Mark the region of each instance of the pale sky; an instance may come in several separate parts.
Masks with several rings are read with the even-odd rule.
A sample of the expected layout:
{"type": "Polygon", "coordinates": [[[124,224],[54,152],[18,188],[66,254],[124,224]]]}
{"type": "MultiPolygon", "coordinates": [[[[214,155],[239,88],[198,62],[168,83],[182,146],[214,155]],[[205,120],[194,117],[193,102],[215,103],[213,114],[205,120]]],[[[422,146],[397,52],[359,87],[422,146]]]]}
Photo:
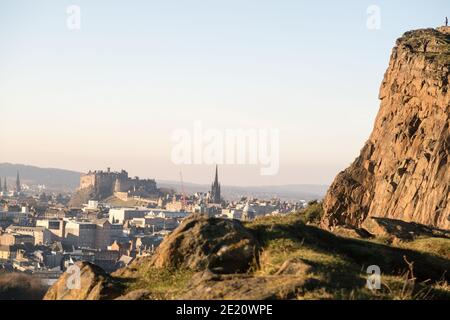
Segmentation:
{"type": "Polygon", "coordinates": [[[280,132],[279,173],[271,176],[260,176],[260,165],[225,165],[220,168],[221,183],[232,185],[329,184],[335,176],[355,159],[371,131],[379,105],[378,91],[395,40],[407,30],[439,26],[450,11],[448,0],[414,1],[373,1],[228,0],[152,1],[72,0],[0,0],[0,161],[84,171],[109,167],[128,170],[130,175],[178,181],[180,169],[186,182],[209,183],[213,176],[213,165],[176,165],[171,162],[172,134],[177,129],[192,130],[194,122],[199,119],[208,130],[275,128],[280,132]],[[77,4],[81,10],[81,30],[68,30],[66,8],[77,4]],[[377,4],[381,11],[380,30],[367,29],[367,7],[377,4]]]}

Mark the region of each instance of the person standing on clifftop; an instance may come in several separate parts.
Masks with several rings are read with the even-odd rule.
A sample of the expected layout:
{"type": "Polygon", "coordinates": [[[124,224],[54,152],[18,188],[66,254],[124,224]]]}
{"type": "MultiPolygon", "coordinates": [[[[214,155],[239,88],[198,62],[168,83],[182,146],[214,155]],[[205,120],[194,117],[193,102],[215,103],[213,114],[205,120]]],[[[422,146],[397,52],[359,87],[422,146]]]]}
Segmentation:
{"type": "Polygon", "coordinates": [[[448,17],[446,17],[445,20],[445,26],[448,27],[448,17]]]}

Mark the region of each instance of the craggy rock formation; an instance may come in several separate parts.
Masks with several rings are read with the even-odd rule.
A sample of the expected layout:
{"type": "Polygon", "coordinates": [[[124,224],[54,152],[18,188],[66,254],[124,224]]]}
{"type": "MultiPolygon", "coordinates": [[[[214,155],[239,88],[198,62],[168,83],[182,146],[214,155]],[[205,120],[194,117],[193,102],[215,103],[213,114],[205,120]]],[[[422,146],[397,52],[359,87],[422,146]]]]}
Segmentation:
{"type": "Polygon", "coordinates": [[[214,218],[210,218],[204,215],[192,215],[185,219],[179,227],[166,238],[158,248],[150,263],[155,267],[178,268],[185,268],[198,271],[206,269],[212,270],[216,273],[220,273],[225,274],[230,273],[245,272],[255,259],[256,241],[252,234],[237,220],[233,220],[214,218]]]}
{"type": "Polygon", "coordinates": [[[408,32],[398,39],[392,53],[390,63],[381,86],[380,95],[381,105],[372,134],[354,163],[336,177],[324,200],[324,217],[321,224],[328,228],[337,225],[344,225],[356,227],[362,226],[373,232],[373,220],[367,217],[382,217],[415,222],[444,229],[450,228],[450,104],[449,84],[450,76],[450,28],[443,27],[436,29],[426,29],[408,32]]]}
{"type": "Polygon", "coordinates": [[[99,267],[87,262],[77,262],[76,264],[80,269],[80,284],[79,288],[68,286],[68,283],[74,283],[73,280],[74,273],[70,273],[66,272],[60,277],[56,283],[52,285],[44,297],[44,300],[107,300],[117,298],[121,293],[121,285],[99,267]]]}

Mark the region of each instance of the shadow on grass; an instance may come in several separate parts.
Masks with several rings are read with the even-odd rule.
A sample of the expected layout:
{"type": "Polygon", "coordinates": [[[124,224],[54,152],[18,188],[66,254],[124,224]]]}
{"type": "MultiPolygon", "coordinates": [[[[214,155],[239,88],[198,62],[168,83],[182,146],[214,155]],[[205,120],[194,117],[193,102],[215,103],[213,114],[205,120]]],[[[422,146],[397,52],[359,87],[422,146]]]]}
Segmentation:
{"type": "MultiPolygon", "coordinates": [[[[253,223],[246,226],[254,233],[262,247],[266,247],[271,240],[282,239],[287,239],[311,249],[319,250],[325,253],[339,255],[361,267],[360,271],[365,272],[366,268],[371,265],[378,265],[381,269],[382,273],[396,276],[404,274],[408,269],[405,259],[410,262],[414,263],[414,274],[419,281],[424,281],[429,279],[433,281],[445,280],[449,281],[450,277],[447,272],[450,268],[450,260],[434,255],[407,249],[392,247],[386,245],[363,240],[340,237],[317,227],[305,224],[298,219],[286,222],[282,221],[278,223],[273,219],[266,222],[268,223],[260,222],[253,223]]],[[[329,276],[338,278],[348,273],[343,270],[343,272],[332,272],[329,276]]],[[[357,276],[349,282],[358,282],[357,276]]],[[[326,266],[315,266],[323,268],[326,266]]]]}

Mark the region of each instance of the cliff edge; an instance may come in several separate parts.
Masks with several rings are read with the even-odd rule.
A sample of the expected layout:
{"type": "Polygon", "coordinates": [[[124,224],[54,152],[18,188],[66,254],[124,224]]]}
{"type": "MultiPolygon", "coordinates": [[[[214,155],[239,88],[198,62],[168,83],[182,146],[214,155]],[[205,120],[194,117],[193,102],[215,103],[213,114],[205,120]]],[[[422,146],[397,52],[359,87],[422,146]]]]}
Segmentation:
{"type": "Polygon", "coordinates": [[[372,220],[368,217],[381,217],[419,223],[443,229],[450,229],[450,165],[449,161],[450,145],[450,96],[448,92],[450,76],[450,27],[443,27],[436,29],[425,29],[407,32],[396,42],[380,91],[381,106],[375,122],[374,129],[359,156],[348,169],[338,174],[326,195],[324,202],[324,217],[321,224],[327,228],[339,225],[345,225],[373,229],[372,220]]]}

